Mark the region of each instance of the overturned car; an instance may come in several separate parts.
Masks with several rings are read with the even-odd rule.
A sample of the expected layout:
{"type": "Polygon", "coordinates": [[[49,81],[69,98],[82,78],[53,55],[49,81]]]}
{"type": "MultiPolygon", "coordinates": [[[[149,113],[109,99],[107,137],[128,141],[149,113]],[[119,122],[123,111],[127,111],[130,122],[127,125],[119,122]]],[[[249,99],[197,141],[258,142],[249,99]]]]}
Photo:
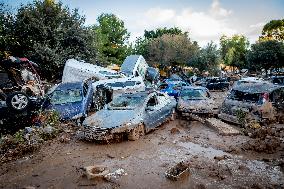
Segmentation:
{"type": "Polygon", "coordinates": [[[86,118],[83,124],[84,128],[77,133],[82,138],[86,140],[92,140],[103,141],[107,140],[127,138],[130,140],[137,140],[138,138],[156,127],[161,124],[169,118],[174,118],[175,112],[175,107],[176,103],[174,99],[165,94],[158,92],[152,91],[150,92],[147,91],[139,92],[133,94],[129,93],[123,94],[114,98],[113,101],[106,105],[104,109],[99,111],[91,116],[86,118]]]}
{"type": "Polygon", "coordinates": [[[220,111],[219,117],[223,120],[238,124],[242,124],[247,119],[256,121],[260,123],[265,123],[275,121],[283,121],[284,117],[284,86],[281,86],[268,83],[253,83],[249,84],[244,84],[234,87],[230,92],[222,104],[220,111]]]}
{"type": "Polygon", "coordinates": [[[1,81],[0,86],[0,93],[1,107],[7,107],[11,111],[18,112],[22,112],[36,105],[40,104],[41,100],[44,95],[44,91],[43,86],[39,77],[34,67],[38,65],[25,58],[20,58],[10,57],[9,59],[3,60],[0,64],[0,77],[1,81]]]}

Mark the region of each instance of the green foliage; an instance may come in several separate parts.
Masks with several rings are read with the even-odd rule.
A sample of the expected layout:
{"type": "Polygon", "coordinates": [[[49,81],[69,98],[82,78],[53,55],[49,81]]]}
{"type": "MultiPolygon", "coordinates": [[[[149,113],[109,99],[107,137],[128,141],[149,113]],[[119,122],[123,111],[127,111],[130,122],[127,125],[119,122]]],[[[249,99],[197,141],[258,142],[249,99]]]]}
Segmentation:
{"type": "Polygon", "coordinates": [[[168,28],[164,27],[166,28],[158,28],[155,30],[151,30],[149,31],[145,30],[144,32],[144,36],[142,37],[137,38],[135,42],[134,50],[133,50],[135,54],[140,54],[144,56],[145,57],[150,53],[149,50],[149,48],[147,48],[153,39],[159,38],[166,34],[169,35],[184,35],[188,37],[188,33],[186,32],[182,32],[182,30],[176,27],[172,28],[168,28]]]}
{"type": "Polygon", "coordinates": [[[127,45],[128,39],[130,35],[124,25],[124,22],[117,17],[113,14],[101,14],[97,20],[99,25],[90,27],[91,31],[95,37],[93,41],[93,45],[97,50],[97,59],[99,63],[104,65],[115,64],[121,64],[126,57],[132,52],[127,45]]]}
{"type": "Polygon", "coordinates": [[[191,57],[197,52],[199,48],[196,42],[192,42],[185,34],[177,35],[173,35],[165,34],[160,37],[154,38],[156,39],[149,40],[147,44],[145,44],[145,52],[149,52],[147,54],[143,54],[145,58],[149,64],[155,67],[158,67],[162,69],[169,66],[184,66],[191,57]]]}
{"type": "Polygon", "coordinates": [[[242,109],[237,109],[239,110],[236,110],[236,114],[238,122],[240,123],[242,127],[245,127],[246,123],[247,113],[241,110],[242,109]]]}
{"type": "Polygon", "coordinates": [[[260,36],[260,41],[267,40],[271,40],[284,41],[284,19],[280,20],[272,20],[266,24],[263,28],[262,32],[262,36],[260,36]]]}
{"type": "Polygon", "coordinates": [[[14,17],[13,23],[9,25],[9,31],[16,43],[6,42],[5,51],[10,51],[12,56],[26,57],[38,63],[43,76],[48,79],[58,79],[61,75],[66,60],[70,58],[81,58],[90,62],[95,56],[95,51],[89,43],[91,37],[89,31],[84,26],[85,18],[79,14],[77,9],[71,10],[67,7],[64,7],[61,2],[57,3],[55,1],[47,0],[40,1],[36,0],[33,3],[21,6],[14,17]]]}
{"type": "Polygon", "coordinates": [[[164,27],[165,28],[158,28],[155,30],[149,30],[151,31],[144,30],[144,37],[147,39],[152,39],[160,37],[164,35],[164,34],[175,35],[180,35],[185,34],[185,35],[189,34],[187,32],[183,33],[180,29],[176,27],[172,28],[168,28],[164,27]]]}
{"type": "Polygon", "coordinates": [[[17,144],[25,142],[24,135],[24,131],[20,129],[20,130],[16,132],[13,136],[15,143],[17,143],[17,144]]]}
{"type": "Polygon", "coordinates": [[[201,74],[205,71],[210,71],[208,72],[212,75],[217,75],[218,71],[218,67],[220,63],[220,59],[219,52],[217,48],[217,45],[212,42],[209,42],[206,47],[201,49],[201,50],[189,60],[188,65],[192,67],[196,68],[199,70],[199,74],[201,74]]]}
{"type": "Polygon", "coordinates": [[[247,57],[249,64],[249,68],[254,71],[263,69],[267,70],[275,68],[280,68],[284,67],[284,46],[283,42],[279,42],[274,40],[271,40],[267,41],[262,41],[252,45],[247,57]]]}
{"type": "Polygon", "coordinates": [[[247,38],[245,36],[241,35],[235,35],[231,37],[223,36],[221,37],[220,42],[221,57],[226,65],[236,67],[240,69],[244,68],[247,66],[246,57],[246,53],[248,52],[249,42],[247,38]]]}

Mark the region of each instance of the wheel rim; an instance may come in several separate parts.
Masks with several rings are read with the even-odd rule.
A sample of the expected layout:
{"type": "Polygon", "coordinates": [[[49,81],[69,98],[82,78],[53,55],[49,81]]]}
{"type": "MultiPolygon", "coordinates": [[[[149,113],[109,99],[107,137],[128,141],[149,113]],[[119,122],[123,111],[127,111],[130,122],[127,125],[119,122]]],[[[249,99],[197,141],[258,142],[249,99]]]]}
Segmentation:
{"type": "Polygon", "coordinates": [[[16,94],[18,95],[13,96],[11,100],[11,103],[14,108],[18,110],[24,109],[28,104],[28,98],[24,95],[20,94],[16,94]]]}

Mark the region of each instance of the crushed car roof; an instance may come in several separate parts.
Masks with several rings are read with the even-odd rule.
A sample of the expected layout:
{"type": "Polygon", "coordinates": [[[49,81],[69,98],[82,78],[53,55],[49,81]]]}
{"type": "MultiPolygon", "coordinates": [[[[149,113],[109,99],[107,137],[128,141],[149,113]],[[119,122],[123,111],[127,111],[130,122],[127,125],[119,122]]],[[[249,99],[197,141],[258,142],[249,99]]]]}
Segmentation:
{"type": "Polygon", "coordinates": [[[246,83],[248,84],[243,84],[235,87],[233,90],[242,91],[242,92],[251,93],[258,93],[271,92],[276,89],[278,88],[282,88],[283,86],[282,87],[278,85],[276,85],[269,83],[246,83]]]}

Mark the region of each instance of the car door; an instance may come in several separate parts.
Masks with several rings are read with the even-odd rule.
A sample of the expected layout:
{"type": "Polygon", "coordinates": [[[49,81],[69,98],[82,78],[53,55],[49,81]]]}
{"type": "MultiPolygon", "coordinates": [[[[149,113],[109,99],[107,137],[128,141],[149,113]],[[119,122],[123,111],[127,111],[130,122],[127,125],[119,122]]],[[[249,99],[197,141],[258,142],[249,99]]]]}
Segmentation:
{"type": "Polygon", "coordinates": [[[158,105],[158,102],[156,94],[153,94],[149,96],[149,97],[146,101],[145,111],[144,122],[145,126],[149,128],[154,128],[158,124],[160,117],[159,119],[160,113],[158,105]]]}
{"type": "Polygon", "coordinates": [[[169,105],[171,102],[171,101],[168,97],[168,96],[162,93],[157,93],[158,107],[159,105],[160,109],[161,116],[158,117],[160,117],[160,121],[164,121],[164,119],[165,119],[171,114],[172,110],[171,106],[169,105]]]}

